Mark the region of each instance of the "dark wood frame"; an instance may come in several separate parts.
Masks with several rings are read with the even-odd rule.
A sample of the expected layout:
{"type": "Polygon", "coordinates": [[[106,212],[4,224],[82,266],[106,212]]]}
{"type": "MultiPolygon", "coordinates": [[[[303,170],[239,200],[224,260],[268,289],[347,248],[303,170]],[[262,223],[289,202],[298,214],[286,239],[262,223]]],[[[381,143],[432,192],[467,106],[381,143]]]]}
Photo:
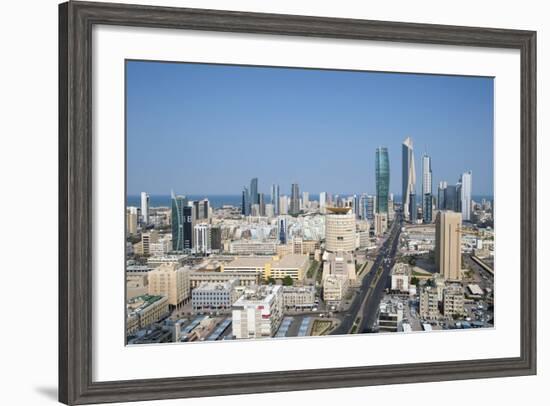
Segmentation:
{"type": "Polygon", "coordinates": [[[255,393],[480,378],[528,375],[536,374],[536,32],[526,31],[298,16],[99,3],[71,2],[59,5],[59,401],[68,404],[79,404],[255,393]],[[521,200],[521,258],[521,356],[512,358],[341,368],[211,376],[103,382],[92,382],[92,301],[92,250],[91,227],[92,218],[91,65],[92,28],[94,24],[217,31],[419,43],[518,49],[521,54],[521,200]]]}

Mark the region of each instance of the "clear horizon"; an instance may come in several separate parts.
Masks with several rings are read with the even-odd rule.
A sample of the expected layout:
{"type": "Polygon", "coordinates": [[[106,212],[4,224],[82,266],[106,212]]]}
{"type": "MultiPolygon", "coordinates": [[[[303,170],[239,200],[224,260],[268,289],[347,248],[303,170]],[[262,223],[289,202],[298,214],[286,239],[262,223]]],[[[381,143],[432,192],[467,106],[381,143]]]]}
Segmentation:
{"type": "Polygon", "coordinates": [[[433,194],[442,179],[453,185],[463,171],[473,170],[473,195],[493,196],[493,82],[491,78],[278,68],[156,62],[127,61],[127,189],[129,197],[145,191],[152,195],[167,195],[172,188],[177,194],[196,195],[238,195],[254,176],[259,178],[259,191],[268,194],[272,183],[280,184],[281,194],[290,194],[290,183],[298,183],[301,190],[316,194],[322,191],[338,194],[375,193],[374,163],[376,146],[388,146],[390,161],[390,192],[399,197],[401,188],[401,142],[410,135],[414,144],[418,194],[421,188],[421,156],[426,151],[432,158],[433,194]]]}

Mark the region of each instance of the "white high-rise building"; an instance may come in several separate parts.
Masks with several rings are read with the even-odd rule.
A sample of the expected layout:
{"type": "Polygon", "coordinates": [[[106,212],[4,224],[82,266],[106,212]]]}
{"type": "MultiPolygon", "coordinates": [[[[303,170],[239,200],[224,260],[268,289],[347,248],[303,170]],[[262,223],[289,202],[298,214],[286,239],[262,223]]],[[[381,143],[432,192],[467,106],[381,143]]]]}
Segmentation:
{"type": "Polygon", "coordinates": [[[423,219],[424,223],[432,223],[432,181],[431,158],[425,153],[422,158],[422,211],[423,219]]]}
{"type": "Polygon", "coordinates": [[[407,136],[402,145],[402,197],[404,218],[414,222],[416,219],[416,198],[415,194],[416,182],[416,176],[414,160],[413,143],[411,138],[407,136]]]}
{"type": "Polygon", "coordinates": [[[461,175],[461,188],[460,197],[461,205],[462,221],[471,221],[471,211],[472,189],[472,172],[468,171],[461,175]]]}
{"type": "Polygon", "coordinates": [[[302,194],[302,196],[303,208],[305,209],[309,208],[309,192],[305,192],[305,190],[302,194]]]}
{"type": "Polygon", "coordinates": [[[141,208],[142,224],[143,224],[147,225],[149,221],[149,195],[145,192],[141,192],[141,208]]]}
{"type": "Polygon", "coordinates": [[[319,205],[320,211],[321,213],[325,213],[325,211],[327,203],[327,193],[325,192],[321,192],[319,195],[319,205]]]}
{"type": "Polygon", "coordinates": [[[211,229],[209,225],[204,223],[194,225],[195,241],[195,253],[202,254],[206,255],[211,253],[211,229]]]}

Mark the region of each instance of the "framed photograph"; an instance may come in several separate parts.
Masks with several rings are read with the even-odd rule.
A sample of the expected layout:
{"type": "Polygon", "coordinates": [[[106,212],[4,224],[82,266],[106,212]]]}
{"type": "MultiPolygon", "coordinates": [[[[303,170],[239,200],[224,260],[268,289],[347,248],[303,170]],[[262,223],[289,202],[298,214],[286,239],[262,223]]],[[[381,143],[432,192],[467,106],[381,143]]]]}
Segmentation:
{"type": "Polygon", "coordinates": [[[70,1],[59,7],[59,264],[59,400],[68,405],[525,375],[536,374],[536,32],[527,31],[70,1]]]}

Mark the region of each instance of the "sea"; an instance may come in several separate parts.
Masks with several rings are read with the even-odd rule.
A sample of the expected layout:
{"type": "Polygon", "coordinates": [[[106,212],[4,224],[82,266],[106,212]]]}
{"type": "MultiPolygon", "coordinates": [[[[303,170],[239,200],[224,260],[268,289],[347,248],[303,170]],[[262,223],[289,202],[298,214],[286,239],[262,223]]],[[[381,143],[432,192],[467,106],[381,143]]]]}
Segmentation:
{"type": "MultiPolygon", "coordinates": [[[[185,195],[190,200],[201,200],[207,198],[213,208],[220,208],[225,205],[230,205],[240,207],[242,202],[242,195],[210,195],[185,195]]],[[[150,195],[150,207],[171,207],[171,195],[150,195]]],[[[127,206],[132,206],[139,207],[141,204],[141,200],[140,195],[127,195],[127,206]]],[[[474,195],[472,197],[474,201],[479,202],[483,199],[493,201],[493,196],[485,195],[474,195]]],[[[310,194],[309,200],[319,200],[319,194],[310,194]]],[[[395,201],[398,202],[401,200],[399,196],[395,196],[395,201]]],[[[270,202],[270,197],[266,195],[266,202],[270,202]]],[[[354,194],[341,194],[341,196],[349,196],[354,194]]],[[[422,201],[418,199],[419,203],[422,201]]]]}

